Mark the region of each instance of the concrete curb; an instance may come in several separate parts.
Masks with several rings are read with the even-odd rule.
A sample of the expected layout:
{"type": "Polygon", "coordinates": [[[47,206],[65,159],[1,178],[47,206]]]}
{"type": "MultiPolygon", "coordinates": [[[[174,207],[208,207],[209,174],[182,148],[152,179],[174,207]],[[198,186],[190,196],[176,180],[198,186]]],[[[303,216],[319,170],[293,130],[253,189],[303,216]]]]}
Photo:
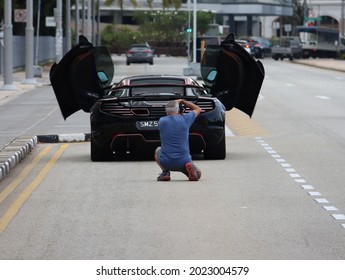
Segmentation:
{"type": "Polygon", "coordinates": [[[37,136],[29,137],[31,136],[20,136],[10,143],[4,148],[0,152],[0,180],[3,180],[17,164],[23,160],[26,156],[28,154],[34,149],[38,142],[37,140],[37,136]]]}
{"type": "Polygon", "coordinates": [[[54,143],[81,142],[90,141],[91,136],[90,133],[77,133],[73,134],[62,134],[42,135],[37,135],[37,138],[38,142],[43,143],[54,143]]]}
{"type": "Polygon", "coordinates": [[[90,141],[91,133],[79,133],[77,134],[59,134],[47,135],[25,136],[21,136],[17,138],[10,143],[4,148],[0,152],[0,182],[6,177],[15,166],[19,163],[35,148],[38,143],[52,143],[83,142],[90,141]]]}

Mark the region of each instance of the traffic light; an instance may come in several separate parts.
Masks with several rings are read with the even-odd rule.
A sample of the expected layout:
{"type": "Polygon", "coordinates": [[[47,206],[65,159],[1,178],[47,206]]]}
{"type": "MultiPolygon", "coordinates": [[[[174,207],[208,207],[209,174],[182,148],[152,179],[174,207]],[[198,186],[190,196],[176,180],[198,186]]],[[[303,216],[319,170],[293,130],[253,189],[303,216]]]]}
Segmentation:
{"type": "Polygon", "coordinates": [[[192,28],[187,28],[186,31],[187,33],[191,33],[192,32],[192,28]]]}

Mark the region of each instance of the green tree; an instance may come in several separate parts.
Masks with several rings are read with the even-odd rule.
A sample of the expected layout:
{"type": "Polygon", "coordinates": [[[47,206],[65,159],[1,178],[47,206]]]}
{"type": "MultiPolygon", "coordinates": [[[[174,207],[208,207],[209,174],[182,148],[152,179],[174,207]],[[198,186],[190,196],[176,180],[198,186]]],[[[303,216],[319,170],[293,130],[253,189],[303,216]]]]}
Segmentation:
{"type": "Polygon", "coordinates": [[[181,0],[162,0],[163,9],[165,9],[172,5],[174,6],[177,11],[181,6],[181,0]]]}

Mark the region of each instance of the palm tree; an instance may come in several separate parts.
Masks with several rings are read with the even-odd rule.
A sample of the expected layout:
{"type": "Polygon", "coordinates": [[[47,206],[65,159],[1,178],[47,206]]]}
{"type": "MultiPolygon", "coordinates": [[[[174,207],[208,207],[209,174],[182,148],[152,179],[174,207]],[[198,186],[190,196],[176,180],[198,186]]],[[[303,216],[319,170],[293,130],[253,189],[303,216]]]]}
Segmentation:
{"type": "Polygon", "coordinates": [[[180,8],[181,6],[182,1],[180,0],[162,0],[163,9],[164,9],[172,5],[174,5],[174,6],[176,10],[180,8]]]}

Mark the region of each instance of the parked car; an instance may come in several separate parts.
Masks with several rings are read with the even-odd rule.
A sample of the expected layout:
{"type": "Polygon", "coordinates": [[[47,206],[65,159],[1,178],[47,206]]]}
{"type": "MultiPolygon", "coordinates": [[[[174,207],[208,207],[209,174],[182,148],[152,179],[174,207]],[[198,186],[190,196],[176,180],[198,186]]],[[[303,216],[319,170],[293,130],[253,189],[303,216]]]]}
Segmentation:
{"type": "Polygon", "coordinates": [[[146,43],[143,44],[137,44],[131,45],[131,47],[127,50],[126,55],[126,64],[129,65],[132,63],[148,63],[153,66],[154,60],[153,62],[154,56],[154,50],[146,43]]]}
{"type": "Polygon", "coordinates": [[[300,37],[296,36],[285,36],[287,37],[282,37],[277,40],[273,46],[272,49],[271,55],[274,60],[278,60],[279,59],[283,60],[284,58],[288,58],[289,60],[298,59],[303,57],[303,52],[302,43],[300,37]]]}
{"type": "Polygon", "coordinates": [[[247,40],[251,47],[252,54],[255,58],[259,58],[270,57],[271,55],[271,51],[272,43],[269,39],[262,37],[248,37],[247,40]]]}
{"type": "Polygon", "coordinates": [[[252,54],[251,48],[248,42],[245,40],[236,39],[235,41],[239,44],[250,54],[252,54]]]}
{"type": "MultiPolygon", "coordinates": [[[[50,80],[64,119],[81,109],[90,113],[91,135],[91,161],[98,161],[112,160],[113,156],[146,151],[153,153],[153,149],[160,145],[158,122],[159,118],[165,115],[165,105],[168,101],[183,98],[198,105],[202,108],[202,112],[198,117],[190,130],[190,148],[192,153],[203,153],[205,159],[222,159],[226,158],[225,121],[225,112],[235,107],[252,116],[264,76],[264,70],[261,64],[253,59],[239,44],[230,39],[224,41],[217,51],[205,52],[209,60],[202,63],[203,72],[208,69],[208,73],[204,78],[206,85],[201,85],[190,77],[179,75],[167,75],[161,74],[126,77],[117,84],[111,85],[114,72],[112,60],[107,48],[103,46],[95,47],[84,37],[80,35],[80,41],[63,57],[59,63],[53,65],[50,71],[50,80]],[[218,65],[213,65],[217,55],[222,62],[218,65]]],[[[181,108],[182,111],[188,111],[188,108],[181,108]]]]}

